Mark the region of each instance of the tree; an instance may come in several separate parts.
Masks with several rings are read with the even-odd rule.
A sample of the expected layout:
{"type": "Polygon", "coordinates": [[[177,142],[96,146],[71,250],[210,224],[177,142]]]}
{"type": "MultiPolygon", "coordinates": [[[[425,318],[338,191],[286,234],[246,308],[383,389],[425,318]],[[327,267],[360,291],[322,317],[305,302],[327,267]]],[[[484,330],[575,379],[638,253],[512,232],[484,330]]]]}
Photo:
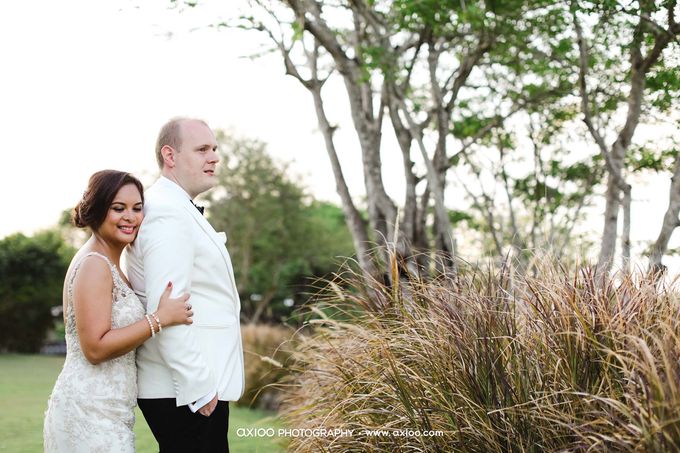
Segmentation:
{"type": "MultiPolygon", "coordinates": [[[[643,117],[654,107],[669,108],[670,104],[662,100],[680,87],[680,80],[677,69],[664,65],[664,52],[670,46],[674,45],[680,35],[680,23],[676,22],[676,14],[680,13],[676,0],[627,2],[575,1],[570,2],[579,53],[579,90],[583,119],[605,162],[608,176],[603,231],[597,267],[599,273],[608,272],[612,266],[616,245],[619,209],[623,208],[622,254],[624,268],[628,267],[630,252],[631,185],[626,181],[626,160],[635,132],[643,117]],[[596,23],[590,29],[590,40],[583,28],[584,16],[596,23]],[[623,124],[617,124],[611,114],[622,112],[626,115],[623,124]],[[645,98],[661,98],[661,102],[645,102],[645,98]],[[612,144],[607,145],[607,135],[616,136],[612,144]],[[659,84],[658,80],[666,80],[667,84],[659,84]]],[[[656,248],[662,248],[663,237],[656,248]]]]}
{"type": "Polygon", "coordinates": [[[483,256],[512,257],[512,262],[520,272],[537,269],[531,264],[532,258],[544,251],[550,252],[556,260],[573,260],[585,242],[583,237],[575,233],[575,227],[583,221],[583,210],[593,202],[593,191],[603,172],[599,156],[579,155],[564,144],[565,138],[577,139],[578,135],[569,130],[576,112],[568,107],[561,109],[553,104],[539,109],[532,109],[521,116],[526,119],[526,128],[517,128],[513,131],[506,128],[496,130],[490,137],[490,146],[473,148],[465,161],[472,174],[465,176],[467,182],[462,186],[472,201],[472,208],[468,212],[483,229],[483,256]],[[529,143],[520,145],[519,140],[529,143]]]}
{"type": "MultiPolygon", "coordinates": [[[[482,68],[490,68],[498,75],[500,67],[517,66],[529,74],[534,69],[527,63],[547,55],[532,39],[547,16],[553,15],[552,2],[540,1],[491,2],[487,1],[454,2],[430,1],[420,2],[398,1],[291,1],[269,2],[254,0],[251,5],[262,13],[244,16],[241,27],[265,32],[282,55],[287,73],[297,79],[312,95],[319,123],[334,170],[338,189],[362,268],[374,274],[376,266],[367,256],[366,242],[372,237],[379,243],[394,236],[396,204],[386,193],[381,176],[381,150],[384,118],[388,118],[398,142],[406,185],[400,228],[401,254],[408,257],[412,246],[418,252],[433,250],[450,257],[447,267],[455,271],[456,243],[445,198],[449,170],[470,145],[458,142],[458,152],[450,152],[457,139],[452,123],[470,108],[481,125],[472,140],[481,139],[509,117],[529,104],[564,91],[560,86],[534,86],[534,93],[511,103],[496,90],[493,81],[482,68]],[[358,140],[362,150],[370,229],[368,233],[346,186],[333,140],[334,127],[328,120],[321,91],[327,79],[337,73],[343,80],[358,140]],[[493,98],[498,109],[485,102],[479,98],[493,98]],[[428,226],[435,243],[430,244],[428,226]]],[[[557,48],[560,39],[549,40],[546,32],[541,43],[550,50],[557,48]]]]}
{"type": "Polygon", "coordinates": [[[337,257],[353,255],[353,246],[340,209],[330,204],[315,202],[293,178],[285,165],[276,163],[267,153],[264,144],[256,140],[238,139],[218,133],[218,139],[222,148],[222,162],[218,175],[220,189],[211,197],[210,220],[215,229],[227,231],[230,251],[233,258],[237,288],[241,296],[243,317],[254,324],[263,318],[268,310],[272,312],[268,318],[276,318],[292,310],[282,304],[285,299],[300,299],[299,288],[294,287],[306,279],[335,270],[337,257]],[[278,303],[279,313],[274,313],[273,302],[278,303]]]}
{"type": "Polygon", "coordinates": [[[88,230],[76,227],[72,224],[71,220],[73,212],[73,208],[69,208],[62,211],[54,230],[56,232],[61,236],[65,243],[74,248],[78,249],[83,246],[89,237],[90,233],[88,230]]]}
{"type": "MultiPolygon", "coordinates": [[[[607,175],[605,221],[601,239],[598,271],[609,270],[614,257],[618,212],[623,207],[622,255],[625,266],[630,258],[631,189],[627,176],[645,168],[646,155],[668,152],[655,146],[643,150],[632,140],[639,125],[673,109],[673,96],[680,93],[680,80],[672,51],[677,49],[677,0],[647,0],[638,2],[573,0],[490,1],[322,0],[248,0],[249,10],[235,22],[218,23],[260,33],[282,58],[285,71],[310,93],[358,260],[364,274],[381,278],[386,261],[369,252],[374,244],[384,245],[398,237],[397,248],[409,268],[433,269],[426,257],[439,253],[448,258],[434,261],[438,272],[456,272],[457,238],[461,233],[454,221],[462,213],[484,223],[485,240],[498,257],[526,257],[528,249],[543,248],[560,251],[568,245],[583,208],[589,204],[602,175],[607,175]],[[326,104],[329,80],[342,82],[362,160],[366,200],[352,196],[346,183],[334,137],[337,127],[326,104]],[[403,203],[388,193],[383,182],[384,158],[402,162],[404,181],[403,203]],[[595,153],[581,144],[584,136],[595,144],[595,153]],[[385,134],[393,134],[396,145],[386,146],[385,134]],[[546,232],[547,241],[539,241],[538,230],[546,232]],[[573,158],[575,147],[588,150],[573,158]],[[510,169],[524,163],[522,171],[510,169]]],[[[662,256],[680,211],[680,193],[671,190],[671,201],[653,256],[662,256]]]]}
{"type": "Polygon", "coordinates": [[[674,157],[674,161],[669,192],[669,204],[664,216],[660,231],[650,253],[649,265],[650,271],[656,273],[664,270],[662,259],[667,250],[671,236],[674,231],[680,224],[680,151],[674,149],[667,153],[674,157]]]}
{"type": "Polygon", "coordinates": [[[64,276],[73,253],[73,249],[64,244],[60,236],[54,232],[46,232],[30,237],[19,234],[9,236],[0,241],[0,309],[0,350],[23,352],[37,352],[48,330],[53,324],[51,308],[62,304],[62,288],[64,276]]]}

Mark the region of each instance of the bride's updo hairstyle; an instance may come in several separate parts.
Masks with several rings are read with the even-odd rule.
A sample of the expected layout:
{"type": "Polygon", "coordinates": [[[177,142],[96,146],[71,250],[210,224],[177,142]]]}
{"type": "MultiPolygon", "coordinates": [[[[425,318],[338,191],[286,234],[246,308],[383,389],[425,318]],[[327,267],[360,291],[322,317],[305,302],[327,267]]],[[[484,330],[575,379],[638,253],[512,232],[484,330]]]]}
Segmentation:
{"type": "Polygon", "coordinates": [[[121,188],[128,184],[133,184],[138,188],[143,203],[144,199],[143,187],[140,181],[130,173],[113,170],[103,170],[93,174],[89,180],[87,188],[83,194],[83,196],[74,209],[72,215],[72,222],[76,227],[83,228],[89,227],[92,231],[96,231],[103,223],[107,215],[109,209],[116,195],[121,188]]]}

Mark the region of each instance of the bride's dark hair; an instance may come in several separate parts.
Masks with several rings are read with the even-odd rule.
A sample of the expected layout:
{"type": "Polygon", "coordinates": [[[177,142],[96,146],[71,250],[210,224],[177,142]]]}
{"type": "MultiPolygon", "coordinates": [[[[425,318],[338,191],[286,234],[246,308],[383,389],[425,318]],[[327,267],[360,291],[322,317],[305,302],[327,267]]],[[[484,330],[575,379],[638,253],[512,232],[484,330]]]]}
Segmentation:
{"type": "Polygon", "coordinates": [[[87,188],[83,194],[83,196],[74,209],[72,215],[72,223],[76,226],[82,228],[88,227],[94,231],[98,229],[105,219],[109,208],[120,188],[128,184],[134,184],[139,191],[143,203],[144,197],[143,186],[139,180],[129,173],[113,170],[103,170],[93,174],[89,180],[87,188]]]}

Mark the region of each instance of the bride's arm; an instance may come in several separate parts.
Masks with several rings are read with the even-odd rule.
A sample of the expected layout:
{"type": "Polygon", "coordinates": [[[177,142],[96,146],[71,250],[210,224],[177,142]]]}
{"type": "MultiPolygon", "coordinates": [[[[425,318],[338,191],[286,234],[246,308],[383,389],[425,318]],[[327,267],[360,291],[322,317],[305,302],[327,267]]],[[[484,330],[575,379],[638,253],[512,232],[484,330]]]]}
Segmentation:
{"type": "MultiPolygon", "coordinates": [[[[73,283],[73,300],[77,331],[83,353],[87,360],[94,365],[123,355],[138,347],[151,336],[151,328],[146,317],[125,327],[119,328],[111,328],[113,282],[110,268],[106,262],[95,257],[88,257],[81,263],[73,283]]],[[[159,318],[164,327],[182,323],[191,324],[192,311],[185,309],[186,295],[176,299],[169,299],[171,287],[167,287],[161,297],[158,313],[159,318]]],[[[153,322],[154,331],[158,332],[155,322],[153,322]]]]}

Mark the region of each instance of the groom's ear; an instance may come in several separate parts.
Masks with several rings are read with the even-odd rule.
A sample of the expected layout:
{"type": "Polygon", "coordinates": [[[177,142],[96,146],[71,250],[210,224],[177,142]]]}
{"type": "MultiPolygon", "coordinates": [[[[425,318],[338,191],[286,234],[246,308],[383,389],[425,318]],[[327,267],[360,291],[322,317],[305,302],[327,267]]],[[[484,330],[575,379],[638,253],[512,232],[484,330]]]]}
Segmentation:
{"type": "Polygon", "coordinates": [[[163,158],[164,166],[166,167],[173,168],[175,165],[175,155],[176,151],[172,147],[168,145],[164,145],[160,151],[163,158]]]}

